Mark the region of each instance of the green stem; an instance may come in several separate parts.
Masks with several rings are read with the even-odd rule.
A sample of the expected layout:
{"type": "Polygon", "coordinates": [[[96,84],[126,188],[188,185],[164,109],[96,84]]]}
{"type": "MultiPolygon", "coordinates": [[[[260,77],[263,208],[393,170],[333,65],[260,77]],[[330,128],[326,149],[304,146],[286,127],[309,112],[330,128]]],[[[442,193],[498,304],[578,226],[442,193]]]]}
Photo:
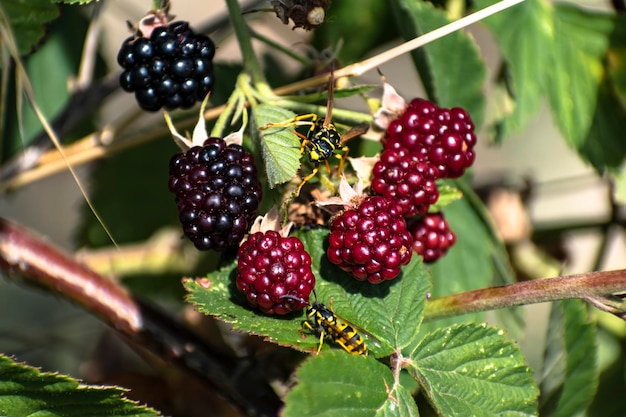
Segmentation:
{"type": "Polygon", "coordinates": [[[234,29],[243,58],[243,64],[246,71],[251,76],[252,80],[256,87],[262,90],[266,89],[271,91],[266,81],[252,46],[250,33],[243,17],[237,0],[226,0],[230,18],[234,29]]]}
{"type": "Polygon", "coordinates": [[[236,88],[233,93],[228,100],[225,107],[216,121],[211,131],[211,137],[223,137],[224,132],[226,128],[227,123],[232,120],[232,117],[240,106],[243,106],[243,99],[241,91],[236,88]]]}
{"type": "Polygon", "coordinates": [[[471,313],[516,306],[568,299],[582,299],[626,292],[626,270],[614,270],[616,271],[593,272],[553,278],[536,280],[472,291],[438,298],[429,301],[426,305],[424,320],[431,320],[471,313]]]}
{"type": "Polygon", "coordinates": [[[278,43],[271,39],[251,29],[250,30],[251,35],[255,38],[269,46],[273,49],[281,52],[291,58],[297,61],[306,66],[312,66],[315,62],[311,59],[295,53],[293,50],[288,48],[283,45],[278,43]]]}

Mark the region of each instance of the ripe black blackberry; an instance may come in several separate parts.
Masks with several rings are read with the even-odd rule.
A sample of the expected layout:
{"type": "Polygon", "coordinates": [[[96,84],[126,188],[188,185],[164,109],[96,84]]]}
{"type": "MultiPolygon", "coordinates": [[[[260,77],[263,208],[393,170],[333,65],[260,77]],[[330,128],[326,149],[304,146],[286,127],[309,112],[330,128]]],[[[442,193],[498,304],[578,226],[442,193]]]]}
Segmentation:
{"type": "Polygon", "coordinates": [[[159,26],[153,29],[149,37],[129,37],[123,42],[117,57],[118,64],[125,69],[120,76],[120,85],[125,91],[133,92],[140,107],[148,111],[156,111],[163,107],[170,110],[177,108],[190,108],[198,101],[202,101],[214,86],[214,77],[212,60],[215,52],[215,45],[207,35],[194,33],[187,22],[177,21],[164,26],[159,26]]]}
{"type": "Polygon", "coordinates": [[[413,243],[412,247],[415,252],[423,257],[425,263],[432,263],[444,256],[447,252],[456,242],[456,235],[450,228],[445,218],[442,213],[428,213],[408,226],[413,238],[413,243]]]}
{"type": "Polygon", "coordinates": [[[179,215],[184,234],[201,250],[222,250],[241,241],[254,221],[257,209],[262,197],[262,190],[252,156],[239,145],[235,144],[226,145],[223,139],[211,137],[205,140],[202,146],[194,146],[184,153],[178,153],[171,158],[169,168],[170,175],[169,190],[175,194],[179,215]]]}
{"type": "Polygon", "coordinates": [[[400,272],[401,265],[406,265],[410,261],[412,253],[411,246],[413,242],[411,235],[407,230],[400,206],[397,202],[385,198],[381,196],[371,196],[363,198],[360,202],[356,202],[354,208],[347,209],[333,219],[330,226],[329,245],[327,255],[330,261],[349,273],[358,280],[366,280],[375,284],[395,278],[400,272]]]}
{"type": "Polygon", "coordinates": [[[436,183],[438,171],[430,162],[421,162],[405,148],[393,148],[384,151],[372,171],[371,189],[374,194],[381,195],[388,199],[396,201],[401,207],[403,216],[406,218],[427,212],[430,206],[438,200],[439,192],[436,183]]]}
{"type": "Polygon", "coordinates": [[[259,309],[266,314],[273,314],[282,315],[305,308],[308,304],[309,296],[315,285],[315,278],[311,269],[311,257],[305,250],[301,241],[295,237],[286,237],[273,230],[254,233],[240,246],[238,254],[238,274],[236,280],[237,287],[246,297],[250,305],[259,309]]]}
{"type": "Polygon", "coordinates": [[[433,103],[423,99],[417,98],[411,101],[401,116],[390,123],[383,141],[385,149],[393,149],[404,148],[408,149],[422,161],[427,161],[436,166],[440,173],[440,178],[456,178],[462,176],[466,168],[471,166],[475,159],[474,147],[476,143],[476,137],[474,131],[474,125],[468,113],[464,110],[457,107],[449,109],[438,107],[433,103]]]}

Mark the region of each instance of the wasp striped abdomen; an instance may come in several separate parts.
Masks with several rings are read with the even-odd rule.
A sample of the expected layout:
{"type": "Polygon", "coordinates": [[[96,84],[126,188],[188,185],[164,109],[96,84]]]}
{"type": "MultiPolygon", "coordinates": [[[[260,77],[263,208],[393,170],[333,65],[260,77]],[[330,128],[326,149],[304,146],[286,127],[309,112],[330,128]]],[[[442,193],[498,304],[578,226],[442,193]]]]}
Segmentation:
{"type": "Polygon", "coordinates": [[[329,337],[335,343],[341,346],[343,349],[352,354],[367,355],[368,351],[363,339],[356,328],[345,320],[336,315],[332,310],[320,303],[316,302],[307,308],[307,316],[308,320],[303,323],[303,327],[320,333],[320,344],[317,352],[320,352],[325,337],[329,337]]]}

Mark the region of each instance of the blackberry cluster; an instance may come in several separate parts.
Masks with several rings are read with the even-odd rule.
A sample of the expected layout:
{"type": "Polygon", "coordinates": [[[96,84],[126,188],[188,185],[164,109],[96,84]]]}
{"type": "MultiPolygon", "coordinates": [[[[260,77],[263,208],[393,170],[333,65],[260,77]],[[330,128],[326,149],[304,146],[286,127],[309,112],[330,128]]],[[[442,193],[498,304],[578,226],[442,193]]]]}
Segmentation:
{"type": "Polygon", "coordinates": [[[166,26],[155,27],[149,38],[141,37],[129,37],[123,42],[116,59],[124,70],[120,77],[120,85],[125,91],[133,92],[140,107],[148,111],[156,111],[164,107],[170,110],[177,108],[190,108],[198,101],[202,101],[213,88],[214,78],[212,61],[215,51],[215,46],[211,39],[203,34],[195,34],[186,21],[175,21],[166,26]]]}
{"type": "Polygon", "coordinates": [[[330,261],[359,280],[366,280],[375,284],[395,278],[400,272],[400,267],[409,263],[412,254],[411,247],[413,242],[411,235],[407,230],[400,206],[395,202],[380,196],[370,196],[364,198],[356,208],[346,210],[333,219],[330,226],[329,247],[327,251],[327,255],[330,261]]]}
{"type": "Polygon", "coordinates": [[[262,197],[262,190],[252,156],[239,145],[233,144],[227,145],[222,138],[208,138],[201,147],[196,145],[184,153],[178,153],[171,158],[169,168],[170,175],[169,190],[175,194],[179,215],[179,219],[182,224],[184,233],[200,250],[222,250],[241,241],[254,221],[257,209],[262,197]]]}
{"type": "Polygon", "coordinates": [[[383,196],[398,203],[402,210],[402,215],[407,218],[419,214],[426,213],[431,205],[439,199],[439,193],[436,183],[438,172],[434,166],[427,162],[421,162],[405,148],[386,149],[373,169],[371,189],[375,194],[383,196]]]}
{"type": "Polygon", "coordinates": [[[295,237],[284,237],[275,231],[253,233],[239,248],[238,257],[236,286],[246,297],[250,305],[259,309],[266,314],[272,314],[283,315],[293,311],[301,310],[307,306],[310,294],[315,286],[315,278],[311,269],[311,257],[305,250],[301,241],[295,237]]]}
{"type": "Polygon", "coordinates": [[[433,103],[423,99],[417,98],[411,101],[402,115],[397,119],[391,122],[383,139],[384,149],[391,149],[406,148],[421,160],[433,164],[439,171],[439,178],[456,178],[461,176],[473,163],[475,159],[474,147],[476,143],[476,137],[474,131],[474,125],[468,113],[463,109],[457,107],[449,109],[438,107],[433,103]]]}
{"type": "Polygon", "coordinates": [[[429,213],[409,226],[411,234],[414,240],[412,248],[415,252],[423,257],[425,263],[432,263],[444,256],[450,247],[454,245],[456,241],[456,236],[449,226],[442,213],[429,213]]]}

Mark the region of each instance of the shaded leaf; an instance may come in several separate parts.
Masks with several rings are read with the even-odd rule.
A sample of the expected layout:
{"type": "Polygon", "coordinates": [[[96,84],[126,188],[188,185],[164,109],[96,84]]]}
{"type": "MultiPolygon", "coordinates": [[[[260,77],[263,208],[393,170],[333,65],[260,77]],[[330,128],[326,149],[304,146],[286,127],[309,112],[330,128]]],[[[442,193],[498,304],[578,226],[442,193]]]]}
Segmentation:
{"type": "MultiPolygon", "coordinates": [[[[174,195],[167,188],[169,175],[168,166],[170,158],[180,151],[169,136],[166,138],[137,146],[107,158],[98,164],[92,174],[91,180],[92,200],[104,223],[118,243],[127,243],[145,240],[161,227],[170,224],[180,226],[174,195]]],[[[100,223],[93,215],[85,203],[82,208],[82,217],[76,233],[77,241],[90,246],[105,246],[111,243],[100,223]]]]}
{"type": "Polygon", "coordinates": [[[469,416],[480,417],[537,416],[537,392],[532,373],[525,363],[522,354],[515,344],[503,338],[504,331],[482,325],[471,323],[436,330],[424,338],[411,357],[413,361],[409,370],[418,381],[433,406],[443,416],[469,416]]]}
{"type": "Polygon", "coordinates": [[[75,380],[69,377],[51,373],[44,373],[22,364],[17,363],[4,356],[0,355],[0,415],[7,417],[20,417],[33,415],[69,417],[100,416],[155,416],[159,415],[154,410],[136,404],[122,397],[124,390],[116,387],[92,387],[80,384],[75,380]]]}
{"type": "MultiPolygon", "coordinates": [[[[10,28],[3,28],[11,31],[16,42],[18,53],[22,55],[29,53],[42,39],[45,34],[45,25],[59,15],[59,10],[57,6],[53,4],[48,0],[31,0],[27,1],[15,0],[3,0],[0,9],[9,21],[10,28]]],[[[4,24],[4,19],[0,19],[0,24],[4,24]]],[[[6,43],[5,39],[0,43],[6,43]]]]}
{"type": "MultiPolygon", "coordinates": [[[[483,118],[485,105],[484,88],[486,80],[486,68],[474,41],[465,31],[457,31],[443,38],[437,40],[411,53],[429,98],[442,107],[461,107],[468,111],[476,126],[481,126],[483,118]]],[[[409,40],[450,23],[445,11],[435,8],[431,3],[408,0],[393,0],[397,21],[404,39],[409,40]]]]}
{"type": "Polygon", "coordinates": [[[569,417],[585,410],[592,403],[598,384],[598,375],[596,361],[595,325],[588,320],[586,307],[581,300],[565,300],[553,303],[549,325],[541,386],[540,409],[542,416],[563,417],[569,417]]]}
{"type": "Polygon", "coordinates": [[[285,400],[286,404],[283,415],[287,417],[326,416],[360,417],[369,416],[418,416],[417,408],[410,394],[400,385],[388,394],[387,389],[394,386],[392,373],[386,366],[370,358],[366,357],[342,354],[341,352],[328,352],[310,358],[296,371],[296,378],[301,382],[289,392],[285,400]]]}
{"type": "MultiPolygon", "coordinates": [[[[50,24],[49,33],[45,43],[39,47],[36,53],[24,58],[23,63],[32,85],[36,102],[45,117],[49,120],[53,120],[67,105],[70,94],[68,87],[68,81],[78,73],[83,44],[83,35],[87,28],[87,20],[74,8],[65,7],[62,15],[56,20],[50,24]]],[[[29,104],[23,99],[22,126],[19,126],[16,107],[20,101],[16,97],[15,84],[11,81],[7,105],[7,131],[2,141],[2,154],[4,158],[9,158],[21,150],[43,131],[41,123],[29,104]],[[19,128],[23,128],[24,138],[19,128]]],[[[61,140],[68,143],[73,138],[66,135],[61,140]]],[[[45,137],[45,141],[50,141],[49,137],[45,137]]]]}
{"type": "MultiPolygon", "coordinates": [[[[271,188],[290,180],[295,176],[300,165],[300,140],[294,133],[294,128],[292,124],[288,126],[271,127],[261,131],[260,147],[264,162],[269,184],[271,188]]],[[[254,116],[256,120],[256,126],[260,128],[270,123],[280,123],[293,118],[297,115],[290,111],[280,107],[263,104],[254,107],[254,116]]]]}

